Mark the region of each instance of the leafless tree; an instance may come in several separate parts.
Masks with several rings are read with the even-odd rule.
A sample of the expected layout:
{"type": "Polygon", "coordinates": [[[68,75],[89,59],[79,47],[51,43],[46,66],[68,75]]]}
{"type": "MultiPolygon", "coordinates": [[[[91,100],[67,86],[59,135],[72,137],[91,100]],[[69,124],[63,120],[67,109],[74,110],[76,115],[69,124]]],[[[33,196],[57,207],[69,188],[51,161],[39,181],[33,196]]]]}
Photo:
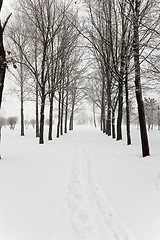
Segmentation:
{"type": "MultiPolygon", "coordinates": [[[[3,42],[4,31],[9,19],[11,16],[11,14],[10,14],[5,21],[3,25],[0,18],[0,108],[1,110],[2,97],[4,84],[6,69],[7,64],[6,59],[6,55],[4,47],[4,40],[3,42]]],[[[3,0],[0,0],[0,13],[2,8],[3,2],[3,0]]],[[[0,154],[0,158],[1,160],[1,156],[0,154]]]]}

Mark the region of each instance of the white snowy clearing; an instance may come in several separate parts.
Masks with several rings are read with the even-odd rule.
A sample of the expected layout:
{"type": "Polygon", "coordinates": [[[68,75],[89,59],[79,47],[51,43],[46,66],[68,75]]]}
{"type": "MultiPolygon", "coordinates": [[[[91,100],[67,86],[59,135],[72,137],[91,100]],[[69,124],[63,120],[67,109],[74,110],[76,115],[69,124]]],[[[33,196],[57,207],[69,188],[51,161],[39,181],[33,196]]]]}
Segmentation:
{"type": "Polygon", "coordinates": [[[151,157],[141,158],[141,149],[139,141],[139,130],[132,128],[133,144],[130,146],[126,146],[125,141],[117,142],[106,136],[97,129],[86,126],[77,126],[75,130],[51,142],[46,141],[45,145],[39,145],[34,137],[34,132],[30,129],[26,130],[26,137],[20,137],[18,129],[12,131],[3,128],[2,137],[1,151],[3,158],[0,162],[0,240],[7,240],[104,240],[160,240],[160,149],[159,145],[160,133],[156,130],[149,132],[151,151],[151,157]]]}

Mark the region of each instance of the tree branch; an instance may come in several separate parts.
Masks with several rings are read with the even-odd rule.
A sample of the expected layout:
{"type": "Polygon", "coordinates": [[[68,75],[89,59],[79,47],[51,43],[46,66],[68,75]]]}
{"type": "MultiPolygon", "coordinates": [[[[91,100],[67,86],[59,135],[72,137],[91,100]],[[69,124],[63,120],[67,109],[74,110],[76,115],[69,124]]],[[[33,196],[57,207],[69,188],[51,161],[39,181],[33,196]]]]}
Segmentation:
{"type": "MultiPolygon", "coordinates": [[[[2,33],[3,33],[8,22],[12,14],[11,12],[4,23],[3,27],[2,28],[2,33]]],[[[1,7],[1,6],[0,5],[0,7],[1,7]]]]}

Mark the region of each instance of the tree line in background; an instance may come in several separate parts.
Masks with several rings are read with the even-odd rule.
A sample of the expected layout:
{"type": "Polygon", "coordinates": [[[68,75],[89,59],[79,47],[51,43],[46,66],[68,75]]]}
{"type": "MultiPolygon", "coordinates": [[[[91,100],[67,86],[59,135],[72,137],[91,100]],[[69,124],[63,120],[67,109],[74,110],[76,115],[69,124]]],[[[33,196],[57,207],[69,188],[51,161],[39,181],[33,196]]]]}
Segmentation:
{"type": "Polygon", "coordinates": [[[159,76],[159,49],[160,6],[157,0],[82,0],[79,8],[78,2],[69,1],[47,0],[20,0],[16,2],[16,9],[8,26],[6,35],[7,49],[5,58],[9,65],[8,69],[14,80],[15,87],[14,92],[16,92],[20,100],[21,106],[21,135],[24,136],[24,130],[28,123],[24,118],[24,105],[25,101],[31,101],[35,102],[35,117],[34,121],[36,132],[40,144],[44,144],[44,135],[45,113],[46,105],[49,105],[49,112],[46,120],[49,127],[48,136],[48,140],[52,140],[54,115],[54,109],[56,109],[57,137],[68,131],[68,119],[69,121],[69,130],[73,130],[73,125],[74,115],[77,109],[81,108],[84,100],[88,101],[92,108],[94,125],[97,126],[96,119],[96,112],[100,112],[100,120],[101,130],[108,135],[118,140],[122,140],[122,120],[126,121],[127,144],[131,145],[131,135],[130,126],[132,120],[140,126],[140,130],[142,147],[142,154],[144,157],[149,155],[149,146],[146,122],[148,125],[148,130],[152,129],[154,124],[158,124],[160,129],[160,118],[159,107],[156,99],[147,97],[143,98],[142,94],[146,91],[153,89],[158,82],[159,76]]]}
{"type": "Polygon", "coordinates": [[[125,112],[127,139],[127,145],[131,144],[130,122],[131,108],[131,103],[136,100],[142,147],[142,153],[144,157],[149,155],[149,145],[146,126],[145,107],[146,109],[147,119],[149,126],[153,115],[153,107],[151,107],[151,99],[145,99],[145,106],[142,94],[143,82],[147,85],[148,89],[151,89],[150,84],[154,85],[158,84],[159,73],[157,60],[160,47],[160,34],[159,30],[160,24],[160,4],[155,0],[106,0],[96,1],[85,0],[85,6],[87,10],[88,21],[83,26],[83,36],[89,44],[86,48],[93,66],[93,70],[90,74],[88,87],[90,88],[90,92],[89,97],[93,104],[98,106],[101,111],[101,130],[108,135],[111,135],[118,140],[122,140],[122,119],[125,112]],[[91,83],[92,89],[90,87],[91,83]]]}

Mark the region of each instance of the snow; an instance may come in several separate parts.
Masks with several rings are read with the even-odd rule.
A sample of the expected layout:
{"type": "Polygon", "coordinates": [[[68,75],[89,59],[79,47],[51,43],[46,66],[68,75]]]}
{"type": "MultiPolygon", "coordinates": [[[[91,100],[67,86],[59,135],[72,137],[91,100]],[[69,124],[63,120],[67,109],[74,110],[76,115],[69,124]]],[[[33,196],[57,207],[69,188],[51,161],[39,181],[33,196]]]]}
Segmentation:
{"type": "Polygon", "coordinates": [[[146,158],[141,158],[141,150],[139,136],[139,130],[133,127],[132,130],[133,144],[126,147],[125,140],[118,142],[108,137],[97,129],[87,126],[76,126],[75,130],[66,134],[58,139],[54,138],[51,142],[46,141],[45,145],[39,145],[37,140],[34,136],[35,134],[30,127],[26,132],[26,137],[19,137],[19,128],[12,131],[8,129],[3,129],[2,136],[1,151],[3,158],[0,162],[0,239],[5,240],[49,240],[53,239],[60,240],[79,240],[83,239],[90,240],[160,240],[160,234],[159,224],[160,220],[160,153],[159,142],[160,132],[156,130],[150,131],[149,134],[151,149],[151,156],[146,158]]]}

